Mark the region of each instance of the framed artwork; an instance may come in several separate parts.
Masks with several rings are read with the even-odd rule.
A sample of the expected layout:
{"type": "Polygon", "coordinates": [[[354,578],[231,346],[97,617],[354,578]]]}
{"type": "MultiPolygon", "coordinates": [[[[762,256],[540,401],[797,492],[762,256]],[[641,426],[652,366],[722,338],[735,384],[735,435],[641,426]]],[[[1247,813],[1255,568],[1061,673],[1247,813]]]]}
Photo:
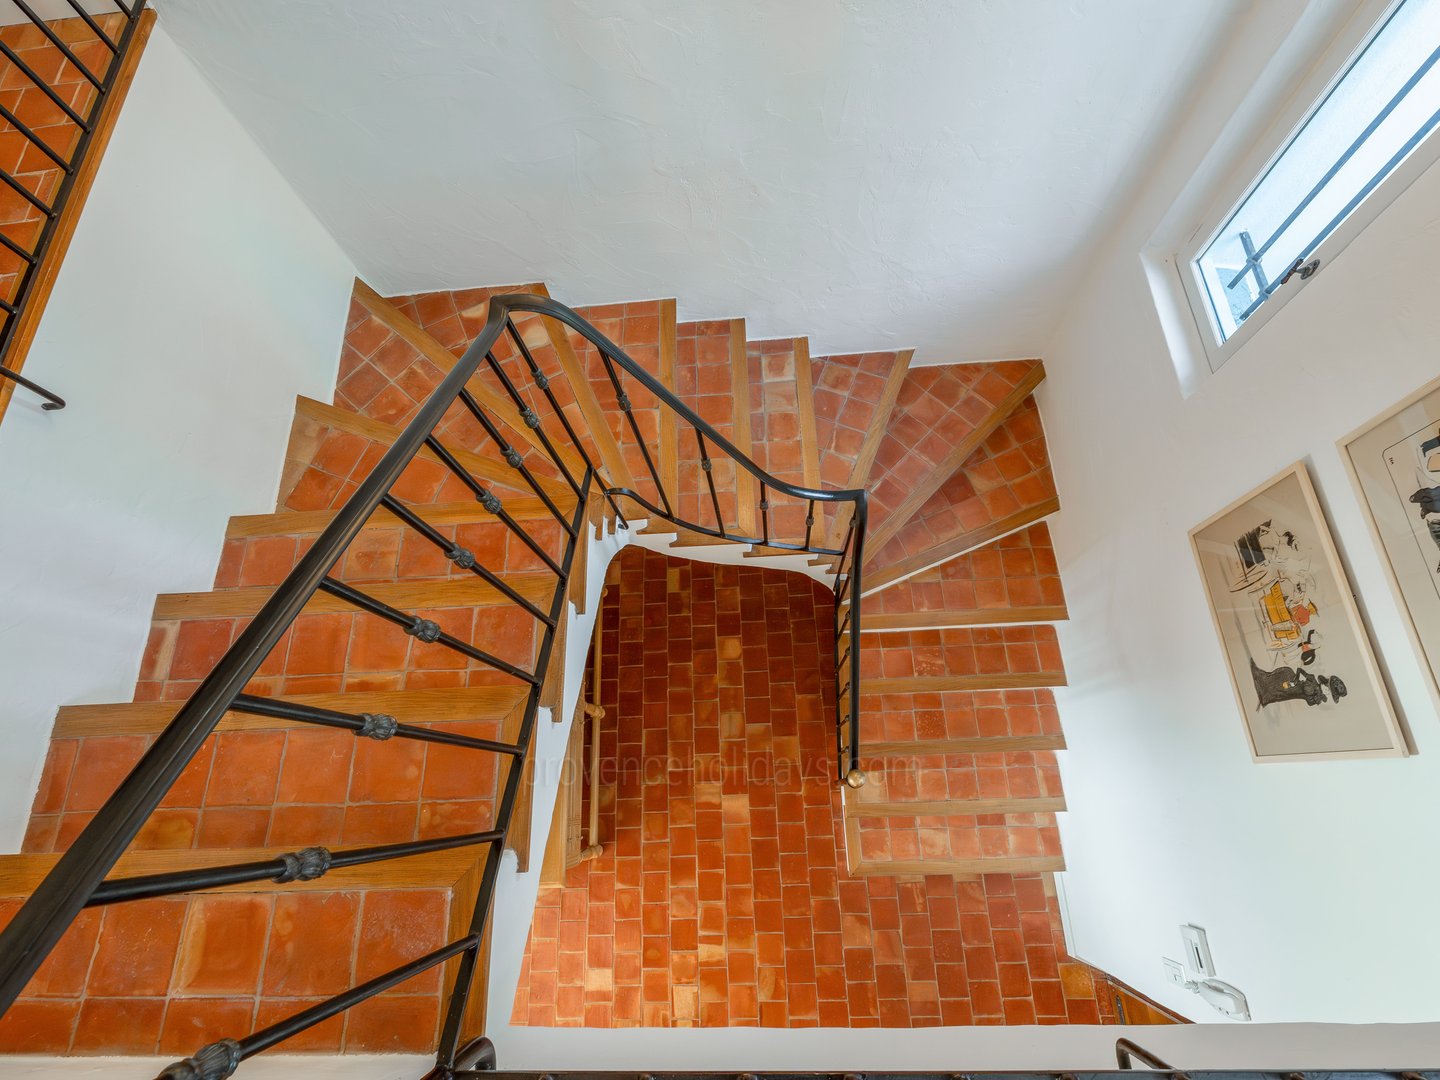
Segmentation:
{"type": "Polygon", "coordinates": [[[1406,755],[1408,750],[1304,464],[1298,462],[1192,530],[1190,537],[1255,762],[1406,755]]]}
{"type": "Polygon", "coordinates": [[[1339,448],[1356,487],[1392,585],[1407,616],[1412,640],[1424,659],[1432,681],[1440,691],[1440,380],[1434,381],[1339,442],[1339,448]]]}

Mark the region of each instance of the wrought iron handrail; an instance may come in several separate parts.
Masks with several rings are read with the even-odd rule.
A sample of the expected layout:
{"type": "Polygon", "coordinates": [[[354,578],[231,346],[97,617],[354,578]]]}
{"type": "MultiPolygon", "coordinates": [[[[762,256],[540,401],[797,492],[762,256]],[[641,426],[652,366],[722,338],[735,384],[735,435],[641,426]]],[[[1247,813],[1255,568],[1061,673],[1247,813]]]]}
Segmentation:
{"type": "Polygon", "coordinates": [[[65,399],[20,374],[14,353],[17,329],[26,310],[44,299],[36,293],[47,258],[55,255],[54,244],[63,215],[71,203],[81,171],[100,126],[101,113],[116,86],[146,8],[146,0],[112,1],[122,20],[121,32],[114,38],[78,0],[65,1],[109,55],[103,74],[94,73],[54,29],[24,0],[10,0],[28,23],[36,27],[63,61],[61,67],[75,70],[95,90],[86,108],[80,113],[9,45],[0,39],[0,56],[48,99],[60,117],[79,134],[69,154],[48,142],[1,102],[0,117],[53,165],[41,174],[61,173],[53,200],[48,202],[7,169],[0,166],[0,181],[32,206],[42,217],[40,228],[30,247],[0,233],[0,247],[19,263],[19,283],[12,297],[0,296],[0,385],[8,380],[42,397],[44,410],[64,409],[65,399]]]}
{"type": "Polygon", "coordinates": [[[863,556],[866,502],[864,491],[823,492],[792,485],[767,474],[611,341],[573,311],[548,298],[526,294],[494,296],[481,332],[326,527],[35,890],[0,936],[0,1012],[7,1010],[83,908],[264,880],[284,884],[318,879],[331,869],[469,846],[487,847],[472,919],[463,937],[246,1037],[215,1042],[161,1074],[176,1080],[217,1080],[231,1074],[239,1062],[435,966],[457,962],[438,1046],[435,1078],[452,1075],[475,1048],[460,1045],[482,940],[532,738],[592,492],[608,500],[622,529],[629,527],[617,500],[630,499],[651,513],[688,529],[743,540],[721,517],[712,474],[708,480],[717,517],[715,529],[678,517],[642,438],[639,449],[648,462],[663,508],[627,487],[606,482],[511,317],[518,313],[553,319],[587,339],[603,360],[619,406],[640,440],[622,375],[627,375],[694,429],[703,455],[708,442],[762,482],[762,515],[768,523],[765,491],[805,501],[809,508],[804,540],[771,542],[775,547],[837,557],[837,640],[848,639],[846,653],[837,664],[837,745],[839,774],[855,783],[858,774],[858,679],[859,577],[863,556]],[[482,832],[340,851],[315,846],[247,863],[133,877],[108,878],[118,860],[228,710],[348,730],[357,737],[419,739],[500,755],[510,759],[492,828],[482,832]],[[354,714],[244,693],[246,686],[310,600],[321,591],[364,613],[392,622],[420,641],[440,644],[521,682],[528,692],[514,743],[433,731],[383,714],[354,714]],[[530,670],[445,633],[436,622],[397,609],[329,574],[373,513],[382,508],[441,549],[456,566],[471,571],[536,620],[543,632],[530,670]],[[390,491],[422,450],[436,458],[472,491],[477,501],[523,541],[557,578],[547,610],[535,605],[390,491]],[[436,433],[450,410],[457,405],[480,425],[523,485],[534,491],[564,531],[562,555],[554,559],[505,511],[500,499],[467,470],[436,433]],[[526,427],[576,502],[567,515],[500,430],[503,423],[526,427]],[[848,505],[852,513],[845,540],[837,549],[811,543],[816,503],[848,505]],[[502,386],[519,420],[492,417],[466,385],[484,371],[502,386]],[[558,449],[522,387],[539,389],[569,440],[565,454],[558,449]],[[495,350],[507,338],[528,371],[518,387],[495,350]],[[840,668],[848,660],[848,679],[841,688],[840,668]]]}

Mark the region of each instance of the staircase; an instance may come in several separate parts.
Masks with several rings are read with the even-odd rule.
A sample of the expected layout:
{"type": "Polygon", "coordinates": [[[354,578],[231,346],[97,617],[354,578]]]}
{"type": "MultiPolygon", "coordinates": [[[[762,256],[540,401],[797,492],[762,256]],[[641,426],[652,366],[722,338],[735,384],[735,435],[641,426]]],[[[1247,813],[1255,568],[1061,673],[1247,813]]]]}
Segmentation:
{"type": "Polygon", "coordinates": [[[842,783],[846,869],[854,877],[1038,875],[1064,868],[1054,814],[1064,808],[1053,752],[1064,747],[1049,689],[1065,681],[1051,623],[1066,610],[1043,519],[1059,508],[1032,393],[1044,374],[1036,360],[912,368],[908,351],[812,357],[806,338],[748,342],[743,319],[678,323],[673,300],[565,310],[539,284],[387,299],[357,281],[333,403],[298,399],[276,512],[231,518],[213,590],[158,596],[134,702],[61,708],[22,854],[0,857],[0,1004],[24,987],[0,1021],[0,1052],[166,1055],[187,1058],[167,1076],[218,1076],[271,1045],[316,1052],[436,1051],[438,1077],[470,1060],[484,1027],[487,915],[502,875],[501,848],[527,866],[535,724],[569,719],[581,688],[564,674],[588,649],[604,562],[624,541],[683,555],[801,572],[835,591],[834,778],[842,783]]]}

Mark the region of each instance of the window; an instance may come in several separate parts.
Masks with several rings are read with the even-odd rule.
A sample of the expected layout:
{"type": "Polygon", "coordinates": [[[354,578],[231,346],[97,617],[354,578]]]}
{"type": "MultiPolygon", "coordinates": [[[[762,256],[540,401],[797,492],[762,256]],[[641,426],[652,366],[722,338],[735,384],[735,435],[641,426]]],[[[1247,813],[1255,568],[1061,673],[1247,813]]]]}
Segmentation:
{"type": "Polygon", "coordinates": [[[1223,223],[1179,264],[1189,269],[1185,286],[1216,369],[1247,336],[1435,158],[1440,139],[1417,155],[1416,151],[1440,122],[1440,0],[1402,0],[1391,7],[1223,223]]]}

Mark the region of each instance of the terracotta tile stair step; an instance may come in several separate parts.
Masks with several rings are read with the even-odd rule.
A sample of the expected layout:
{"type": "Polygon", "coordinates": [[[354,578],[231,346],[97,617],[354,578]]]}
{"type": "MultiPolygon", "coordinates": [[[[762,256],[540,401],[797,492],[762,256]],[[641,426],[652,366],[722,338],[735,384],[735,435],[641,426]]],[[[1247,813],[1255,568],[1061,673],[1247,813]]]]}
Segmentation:
{"type": "MultiPolygon", "coordinates": [[[[431,537],[389,515],[360,530],[330,573],[335,579],[361,587],[376,581],[400,582],[485,580],[475,569],[459,565],[449,555],[456,547],[470,553],[477,567],[495,574],[545,571],[562,563],[569,534],[553,517],[511,524],[477,506],[476,520],[455,525],[426,521],[445,544],[443,548],[431,537]]],[[[287,534],[227,539],[213,586],[220,591],[243,586],[278,586],[312,546],[314,534],[287,534]]],[[[423,517],[423,507],[415,511],[423,517]]]]}
{"type": "MultiPolygon", "coordinates": [[[[394,303],[382,297],[362,281],[356,280],[354,301],[393,338],[377,350],[383,365],[396,366],[397,341],[408,347],[420,364],[413,364],[397,378],[397,385],[416,400],[416,409],[458,362],[459,357],[404,314],[394,303]]],[[[509,444],[521,452],[529,466],[553,478],[558,476],[537,433],[524,423],[513,400],[507,397],[484,365],[466,387],[509,444]]],[[[481,424],[462,406],[453,406],[438,430],[443,442],[453,442],[462,449],[499,451],[481,424]]],[[[583,471],[583,464],[558,424],[545,428],[562,459],[577,479],[583,471]]],[[[409,410],[401,417],[380,417],[400,427],[409,420],[415,410],[409,410]]],[[[378,336],[370,326],[366,327],[370,337],[378,336]]]]}
{"type": "Polygon", "coordinates": [[[953,611],[940,610],[911,613],[872,613],[865,610],[861,633],[877,633],[926,629],[978,627],[1056,622],[1068,618],[1066,608],[1062,606],[1054,607],[1037,606],[953,611]]]}
{"type": "MultiPolygon", "coordinates": [[[[566,392],[575,391],[576,404],[561,403],[573,412],[576,431],[596,433],[597,447],[608,473],[619,486],[629,487],[659,507],[663,505],[649,467],[653,464],[671,497],[675,498],[675,414],[659,407],[659,400],[616,364],[616,374],[631,404],[631,415],[651,456],[648,465],[630,423],[619,408],[615,389],[598,351],[579,335],[570,333],[551,320],[544,320],[545,326],[534,331],[546,335],[566,374],[566,392]]],[[[574,309],[670,391],[676,390],[676,304],[672,298],[578,308],[574,309]]],[[[622,499],[622,510],[629,516],[645,516],[641,508],[622,499]]]]}
{"type": "MultiPolygon", "coordinates": [[[[525,699],[526,691],[519,687],[486,686],[369,692],[359,691],[288,695],[286,700],[305,705],[354,713],[366,712],[391,714],[404,723],[422,724],[503,719],[525,699]]],[[[168,724],[183,703],[179,701],[159,701],[63,706],[58,712],[52,739],[113,735],[156,734],[168,724]]],[[[225,714],[215,731],[314,730],[314,726],[297,721],[232,711],[225,714]]]]}
{"type": "MultiPolygon", "coordinates": [[[[744,453],[757,461],[752,432],[752,397],[743,318],[682,323],[677,328],[676,391],[681,400],[744,453]]],[[[674,432],[678,498],[674,499],[680,518],[709,527],[715,527],[715,509],[701,461],[694,428],[680,424],[674,432]]],[[[713,465],[711,474],[726,527],[737,527],[742,533],[758,534],[758,486],[751,474],[739,469],[707,444],[713,465]]]]}
{"type": "Polygon", "coordinates": [[[855,876],[908,877],[934,875],[942,875],[962,880],[978,878],[988,874],[1027,874],[1060,872],[1066,868],[1063,856],[1050,856],[1003,856],[968,859],[930,858],[899,860],[862,860],[849,871],[855,876]]]}
{"type": "Polygon", "coordinates": [[[938,693],[950,691],[972,691],[1067,686],[1065,674],[1056,670],[1024,673],[880,678],[861,678],[862,694],[915,693],[938,693]]]}
{"type": "Polygon", "coordinates": [[[866,545],[873,557],[909,522],[1012,413],[1019,409],[1044,377],[1043,364],[1037,360],[911,368],[903,385],[893,415],[877,455],[871,483],[870,527],[866,545]]]}
{"type": "Polygon", "coordinates": [[[847,798],[845,812],[848,817],[956,817],[978,815],[1055,813],[1066,809],[1064,796],[1043,796],[1015,798],[880,801],[858,796],[852,800],[847,798]]]}
{"type": "MultiPolygon", "coordinates": [[[[823,485],[834,488],[864,488],[914,353],[912,349],[889,352],[846,354],[812,358],[811,365],[818,458],[818,475],[823,485]]],[[[849,511],[833,508],[824,513],[831,547],[839,543],[849,520],[849,511]]]]}
{"type": "MultiPolygon", "coordinates": [[[[547,296],[543,284],[526,284],[421,294],[384,299],[449,355],[436,354],[433,362],[410,349],[416,363],[396,376],[393,369],[404,363],[386,352],[391,343],[381,347],[377,364],[386,371],[379,375],[372,370],[365,375],[371,387],[388,374],[394,384],[388,392],[390,402],[406,408],[411,399],[425,396],[479,333],[487,320],[491,296],[521,292],[547,296]]],[[[568,385],[569,374],[562,371],[546,327],[537,315],[516,314],[514,324],[543,373],[551,377],[557,401],[577,429],[576,433],[592,460],[599,461],[594,444],[605,439],[590,440],[586,424],[574,424],[577,417],[568,385]]],[[[493,352],[527,406],[534,408],[544,423],[544,430],[572,469],[578,464],[569,435],[536,385],[512,340],[507,333],[498,340],[493,352]]],[[[440,431],[463,447],[485,452],[492,447],[486,432],[461,405],[448,410],[440,431]]],[[[486,363],[467,386],[484,389],[493,405],[490,416],[519,418],[519,411],[502,383],[486,363]]],[[[526,427],[524,436],[516,439],[503,430],[500,434],[518,450],[538,475],[558,476],[537,434],[526,427]]],[[[357,334],[384,334],[389,331],[364,308],[357,296],[351,311],[359,311],[363,326],[350,332],[350,344],[368,348],[372,339],[356,343],[357,334]]],[[[349,385],[342,379],[337,398],[343,405],[349,385]]]]}
{"type": "MultiPolygon", "coordinates": [[[[245,539],[272,536],[316,536],[326,528],[338,513],[338,508],[312,511],[283,511],[266,514],[232,516],[226,530],[226,539],[245,539]]],[[[445,526],[488,522],[496,519],[473,499],[452,502],[414,505],[413,510],[432,525],[445,526]]],[[[552,513],[538,497],[513,495],[502,500],[505,510],[517,521],[554,521],[552,513]]],[[[381,506],[366,523],[364,529],[393,528],[400,524],[399,520],[381,506]]],[[[553,499],[561,513],[570,514],[574,511],[575,499],[572,493],[553,499]]]]}
{"type": "Polygon", "coordinates": [[[866,742],[862,744],[862,752],[866,758],[881,758],[887,756],[906,756],[936,754],[968,754],[998,752],[1026,752],[1059,750],[1065,748],[1064,736],[1058,732],[1054,734],[999,736],[986,736],[866,742]]]}
{"type": "MultiPolygon", "coordinates": [[[[260,881],[197,893],[108,905],[82,912],[0,1025],[0,1052],[90,1055],[161,1055],[181,1059],[216,1039],[242,1037],[464,936],[473,910],[484,847],[457,849],[330,871],[316,881],[260,881]]],[[[432,969],[286,1043],[288,1052],[428,1052],[434,1048],[453,964],[432,969]]],[[[135,853],[122,856],[112,878],[273,858],[277,849],[135,853]]],[[[0,897],[0,923],[9,922],[24,896],[56,861],[53,855],[0,856],[0,897]]],[[[477,1032],[483,1023],[485,965],[483,960],[466,1029],[477,1032]]]]}
{"type": "Polygon", "coordinates": [[[1024,809],[1003,813],[952,814],[936,806],[937,813],[918,814],[902,811],[882,813],[850,812],[848,806],[844,821],[847,869],[856,876],[922,874],[970,875],[1054,872],[1065,868],[1053,812],[1024,809]]]}
{"type": "MultiPolygon", "coordinates": [[[[1064,742],[1052,692],[1048,689],[1011,689],[1001,690],[892,693],[882,694],[861,693],[861,753],[880,754],[878,747],[894,744],[909,753],[909,745],[934,743],[941,752],[953,741],[956,750],[980,752],[983,748],[967,746],[968,742],[983,741],[988,749],[991,740],[1040,739],[1064,742]]],[[[1034,750],[1058,747],[1032,746],[1005,746],[996,741],[994,750],[1034,750]]]]}
{"type": "MultiPolygon", "coordinates": [[[[419,609],[500,606],[514,607],[513,603],[490,585],[473,577],[435,582],[373,582],[362,590],[374,598],[403,611],[419,609]]],[[[273,587],[260,586],[197,592],[159,594],[152,616],[155,621],[254,616],[273,593],[273,587]]],[[[538,605],[549,604],[557,580],[548,571],[501,575],[502,579],[521,596],[538,605]]],[[[349,613],[358,610],[345,601],[325,593],[317,593],[305,607],[307,613],[349,613]]]]}
{"type": "MultiPolygon", "coordinates": [[[[747,342],[751,436],[756,464],[779,480],[810,488],[819,487],[819,455],[808,339],[803,337],[747,342]]],[[[770,536],[787,540],[796,539],[804,533],[807,504],[772,492],[769,496],[770,536]]],[[[824,520],[817,505],[816,536],[823,534],[824,520]]]]}
{"type": "MultiPolygon", "coordinates": [[[[133,842],[136,849],[224,848],[281,845],[398,843],[489,828],[494,821],[499,787],[514,759],[496,751],[412,738],[368,739],[348,730],[231,712],[204,742],[133,842]]],[[[172,702],[131,709],[125,725],[106,714],[104,726],[65,720],[52,740],[25,841],[26,851],[64,850],[152,744],[172,702]]],[[[433,701],[440,696],[426,691],[396,694],[308,695],[285,699],[352,715],[381,708],[405,725],[443,733],[508,743],[519,733],[522,703],[503,712],[472,699],[468,710],[456,707],[460,696],[452,693],[444,703],[453,719],[411,710],[417,693],[433,701]]]]}
{"type": "Polygon", "coordinates": [[[872,573],[864,576],[867,593],[864,609],[866,628],[880,618],[877,628],[904,628],[904,620],[915,620],[915,626],[942,625],[945,613],[978,612],[1005,621],[1008,610],[1034,612],[1036,622],[1067,618],[1064,592],[1047,525],[1041,521],[947,558],[943,563],[899,580],[872,573]],[[867,589],[873,577],[882,582],[876,590],[867,589]]]}
{"type": "MultiPolygon", "coordinates": [[[[399,436],[402,429],[304,396],[299,398],[281,488],[280,509],[315,510],[337,507],[350,495],[399,436]]],[[[403,501],[418,503],[458,501],[474,494],[426,447],[407,468],[391,491],[403,501]]],[[[496,453],[486,456],[446,444],[457,462],[481,484],[528,497],[534,494],[521,476],[496,453]]],[[[537,486],[552,498],[574,494],[565,482],[536,475],[537,486]]]]}
{"type": "Polygon", "coordinates": [[[865,591],[939,564],[1031,526],[1060,509],[1039,412],[1032,399],[1026,399],[932,495],[887,542],[883,537],[867,538],[867,565],[884,570],[878,579],[865,578],[865,591]]]}

